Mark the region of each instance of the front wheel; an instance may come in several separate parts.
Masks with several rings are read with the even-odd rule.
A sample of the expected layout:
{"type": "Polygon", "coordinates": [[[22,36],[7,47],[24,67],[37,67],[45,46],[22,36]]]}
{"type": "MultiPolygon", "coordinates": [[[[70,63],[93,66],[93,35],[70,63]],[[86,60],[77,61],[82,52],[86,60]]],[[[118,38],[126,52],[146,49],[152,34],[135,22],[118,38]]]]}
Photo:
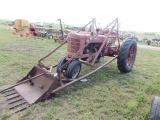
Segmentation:
{"type": "Polygon", "coordinates": [[[64,58],[63,57],[59,63],[58,62],[57,68],[57,72],[58,74],[59,70],[62,72],[65,70],[61,70],[61,68],[67,61],[65,57],[64,58]]]}
{"type": "Polygon", "coordinates": [[[160,97],[157,96],[156,95],[152,101],[152,104],[150,109],[149,120],[160,120],[160,97]]]}
{"type": "Polygon", "coordinates": [[[66,76],[66,77],[74,79],[77,78],[81,70],[81,62],[77,60],[73,60],[75,61],[72,61],[69,65],[67,69],[66,76]]]}
{"type": "Polygon", "coordinates": [[[127,39],[122,45],[119,50],[118,58],[117,63],[118,65],[118,69],[123,73],[127,73],[131,71],[135,61],[137,50],[137,43],[134,39],[130,38],[127,38],[127,39]]]}

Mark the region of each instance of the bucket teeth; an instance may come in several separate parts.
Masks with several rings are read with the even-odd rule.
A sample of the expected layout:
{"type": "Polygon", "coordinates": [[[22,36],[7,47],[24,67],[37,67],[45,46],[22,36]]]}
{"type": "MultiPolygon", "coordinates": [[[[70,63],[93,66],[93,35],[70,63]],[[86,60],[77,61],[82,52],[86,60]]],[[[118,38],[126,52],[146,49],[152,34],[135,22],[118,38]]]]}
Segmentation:
{"type": "Polygon", "coordinates": [[[15,113],[17,113],[24,110],[30,106],[31,105],[27,105],[25,106],[20,108],[13,112],[12,111],[13,115],[15,113]]]}
{"type": "Polygon", "coordinates": [[[18,92],[13,92],[11,93],[7,94],[3,97],[5,97],[16,94],[18,92]]]}
{"type": "Polygon", "coordinates": [[[53,75],[50,71],[46,70],[46,67],[41,66],[37,65],[38,66],[34,66],[31,70],[27,75],[27,76],[23,78],[19,81],[16,84],[4,89],[0,89],[0,92],[1,94],[2,92],[6,99],[6,104],[3,106],[12,112],[13,110],[13,113],[16,113],[25,109],[33,104],[38,102],[43,101],[51,96],[50,94],[51,90],[55,89],[59,87],[58,80],[58,78],[53,75]],[[32,86],[31,82],[34,83],[32,86]]]}
{"type": "Polygon", "coordinates": [[[20,98],[9,102],[8,104],[12,104],[20,101],[24,99],[20,98]]]}
{"type": "Polygon", "coordinates": [[[6,99],[9,100],[19,97],[21,95],[17,95],[9,98],[6,99]]]}
{"type": "Polygon", "coordinates": [[[4,91],[1,93],[6,93],[14,90],[15,89],[9,89],[4,91]]]}
{"type": "Polygon", "coordinates": [[[8,108],[10,109],[10,110],[15,108],[28,102],[24,101],[20,103],[12,106],[8,108]]]}
{"type": "Polygon", "coordinates": [[[11,112],[12,114],[17,113],[25,109],[30,106],[30,104],[20,96],[18,92],[14,89],[11,89],[7,90],[3,92],[4,96],[4,98],[5,96],[8,104],[7,108],[12,111],[11,112]]]}

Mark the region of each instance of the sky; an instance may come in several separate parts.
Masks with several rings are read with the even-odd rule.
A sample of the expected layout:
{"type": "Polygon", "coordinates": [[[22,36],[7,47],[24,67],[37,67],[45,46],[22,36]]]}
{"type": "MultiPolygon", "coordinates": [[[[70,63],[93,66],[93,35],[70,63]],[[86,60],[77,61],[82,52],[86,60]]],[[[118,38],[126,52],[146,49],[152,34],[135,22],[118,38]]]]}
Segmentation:
{"type": "Polygon", "coordinates": [[[142,32],[160,32],[160,13],[159,15],[160,9],[160,0],[1,0],[0,5],[0,19],[8,19],[12,20],[19,19],[25,19],[30,21],[28,22],[45,22],[58,23],[60,22],[56,20],[60,18],[64,24],[66,24],[78,26],[82,26],[88,23],[92,18],[96,18],[97,24],[100,24],[100,27],[105,27],[108,23],[112,22],[115,18],[118,18],[120,25],[120,30],[128,30],[142,32]]]}

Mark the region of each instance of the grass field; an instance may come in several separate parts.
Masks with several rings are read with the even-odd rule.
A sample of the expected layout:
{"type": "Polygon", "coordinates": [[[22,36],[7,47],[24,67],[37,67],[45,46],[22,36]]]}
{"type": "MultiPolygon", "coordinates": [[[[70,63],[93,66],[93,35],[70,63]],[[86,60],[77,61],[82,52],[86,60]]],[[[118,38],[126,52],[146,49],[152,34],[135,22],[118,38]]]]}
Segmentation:
{"type": "MultiPolygon", "coordinates": [[[[142,120],[146,118],[148,114],[150,107],[152,99],[155,95],[160,96],[160,73],[157,71],[160,71],[160,51],[150,50],[146,49],[138,48],[136,61],[132,72],[125,74],[120,73],[117,67],[117,61],[114,61],[110,64],[99,71],[95,74],[85,79],[89,80],[85,83],[79,82],[57,93],[55,97],[51,99],[44,102],[39,103],[35,104],[22,112],[13,115],[6,110],[0,111],[0,119],[3,120],[9,119],[10,120],[72,120],[136,120],[142,120]]],[[[11,85],[15,83],[26,75],[37,62],[41,58],[57,46],[60,44],[53,41],[55,40],[43,39],[45,40],[21,37],[20,38],[12,34],[13,31],[6,30],[4,26],[0,25],[0,89],[7,85],[11,85]]],[[[56,54],[45,61],[46,64],[56,64],[59,60],[65,56],[67,46],[66,45],[56,53],[56,54]]],[[[94,69],[98,66],[102,64],[105,60],[110,58],[106,58],[101,60],[101,62],[97,64],[93,67],[82,66],[82,70],[81,75],[90,71],[94,69]]],[[[4,98],[0,94],[0,99],[4,98]]]]}

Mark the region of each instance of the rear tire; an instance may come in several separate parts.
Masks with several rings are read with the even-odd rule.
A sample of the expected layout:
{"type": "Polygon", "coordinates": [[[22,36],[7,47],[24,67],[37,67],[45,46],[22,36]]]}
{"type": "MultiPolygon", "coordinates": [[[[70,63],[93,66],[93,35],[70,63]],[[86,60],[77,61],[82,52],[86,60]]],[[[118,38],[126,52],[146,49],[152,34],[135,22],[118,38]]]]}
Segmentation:
{"type": "Polygon", "coordinates": [[[160,97],[157,96],[156,95],[152,101],[152,104],[150,110],[149,120],[160,120],[160,97]]]}
{"type": "Polygon", "coordinates": [[[73,60],[75,61],[72,61],[69,65],[67,69],[66,76],[66,77],[74,79],[77,78],[81,70],[81,62],[77,60],[73,60]]]}
{"type": "Polygon", "coordinates": [[[138,38],[134,37],[132,38],[137,42],[138,42],[138,38]]]}
{"type": "Polygon", "coordinates": [[[127,73],[131,71],[134,64],[135,58],[136,58],[137,48],[137,43],[134,39],[130,38],[127,38],[121,46],[119,50],[118,58],[117,62],[118,66],[118,69],[123,73],[127,73]]]}

